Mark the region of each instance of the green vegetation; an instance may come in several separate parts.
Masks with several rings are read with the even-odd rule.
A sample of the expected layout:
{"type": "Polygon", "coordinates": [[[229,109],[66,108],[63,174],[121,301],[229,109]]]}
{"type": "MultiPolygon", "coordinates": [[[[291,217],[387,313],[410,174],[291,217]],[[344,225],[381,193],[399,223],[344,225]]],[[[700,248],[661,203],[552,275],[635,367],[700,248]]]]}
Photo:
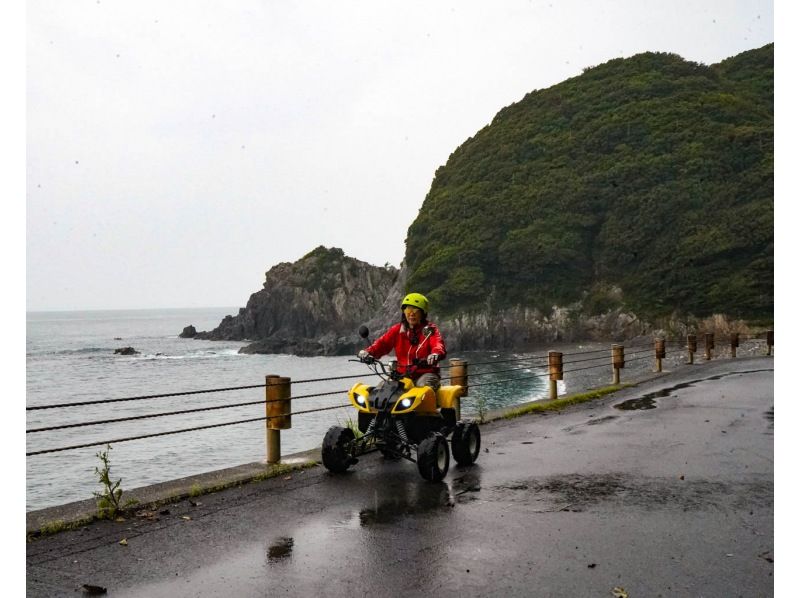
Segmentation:
{"type": "Polygon", "coordinates": [[[773,44],[709,66],[689,62],[674,54],[646,53],[607,62],[548,89],[530,92],[519,102],[501,110],[488,125],[454,151],[445,165],[439,168],[419,214],[409,229],[407,243],[408,288],[428,295],[442,315],[523,305],[543,309],[583,300],[585,311],[598,314],[620,306],[649,318],[677,314],[704,317],[720,312],[736,318],[771,320],[773,306],[773,44]]]}
{"type": "MultiPolygon", "coordinates": [[[[314,467],[319,464],[315,461],[308,462],[295,464],[278,464],[270,466],[268,470],[253,477],[251,481],[256,482],[288,474],[294,471],[300,471],[314,467]]],[[[221,485],[213,489],[213,491],[220,490],[232,485],[221,485]]]]}
{"type": "Polygon", "coordinates": [[[357,420],[353,419],[349,417],[342,423],[343,427],[349,428],[353,432],[356,439],[360,438],[363,434],[359,428],[357,420]]]}
{"type": "Polygon", "coordinates": [[[43,535],[48,535],[60,532],[68,528],[67,524],[63,520],[59,519],[54,521],[46,522],[41,528],[40,533],[43,535]]]}
{"type": "Polygon", "coordinates": [[[486,419],[487,410],[487,406],[485,398],[481,396],[479,396],[476,401],[476,406],[478,413],[478,423],[485,423],[486,419]]]}
{"type": "Polygon", "coordinates": [[[604,387],[587,392],[563,397],[552,400],[533,402],[507,412],[503,417],[505,419],[512,419],[533,412],[554,411],[562,409],[569,406],[593,400],[629,387],[633,386],[633,384],[621,384],[604,387]]]}
{"type": "Polygon", "coordinates": [[[95,473],[98,477],[98,481],[102,486],[102,492],[93,492],[97,502],[97,516],[101,519],[114,519],[122,509],[120,503],[120,499],[123,491],[120,487],[121,482],[121,478],[114,482],[111,481],[110,472],[110,460],[109,453],[112,447],[108,444],[105,451],[95,453],[101,462],[101,467],[95,467],[95,473]]]}

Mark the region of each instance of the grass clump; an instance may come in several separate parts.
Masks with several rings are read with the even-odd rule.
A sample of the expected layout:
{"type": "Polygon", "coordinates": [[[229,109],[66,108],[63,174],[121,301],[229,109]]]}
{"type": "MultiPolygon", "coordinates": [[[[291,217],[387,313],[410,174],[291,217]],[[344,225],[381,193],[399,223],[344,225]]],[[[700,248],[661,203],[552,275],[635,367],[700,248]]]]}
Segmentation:
{"type": "Polygon", "coordinates": [[[568,396],[551,400],[534,402],[517,408],[510,411],[503,416],[504,419],[512,419],[529,413],[536,412],[554,411],[562,409],[569,406],[593,400],[620,390],[626,388],[633,386],[633,384],[621,384],[604,387],[587,392],[568,396]]]}
{"type": "Polygon", "coordinates": [[[343,422],[342,426],[348,428],[354,433],[354,437],[357,439],[363,436],[363,434],[359,428],[358,421],[349,417],[343,422]]]}
{"type": "Polygon", "coordinates": [[[58,533],[68,528],[67,523],[60,519],[58,519],[53,521],[49,521],[43,524],[39,532],[43,535],[48,535],[58,533]]]}
{"type": "Polygon", "coordinates": [[[317,465],[317,461],[310,461],[310,462],[298,464],[276,464],[269,467],[269,469],[253,477],[251,481],[262,481],[283,475],[285,475],[295,471],[308,469],[317,465]]]}

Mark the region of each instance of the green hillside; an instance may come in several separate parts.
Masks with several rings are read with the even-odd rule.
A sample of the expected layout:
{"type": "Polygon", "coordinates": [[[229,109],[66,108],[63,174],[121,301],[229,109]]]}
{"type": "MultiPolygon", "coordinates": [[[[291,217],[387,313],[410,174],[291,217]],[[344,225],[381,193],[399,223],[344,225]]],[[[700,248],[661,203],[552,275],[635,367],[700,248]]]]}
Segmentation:
{"type": "Polygon", "coordinates": [[[747,319],[773,318],[773,44],[709,66],[689,62],[674,54],[648,53],[609,61],[550,88],[529,93],[522,100],[501,110],[491,123],[461,145],[438,171],[418,216],[408,231],[406,261],[409,271],[407,288],[430,294],[440,314],[528,305],[545,309],[583,299],[586,312],[597,313],[621,305],[647,317],[677,312],[702,317],[716,312],[747,319]]]}

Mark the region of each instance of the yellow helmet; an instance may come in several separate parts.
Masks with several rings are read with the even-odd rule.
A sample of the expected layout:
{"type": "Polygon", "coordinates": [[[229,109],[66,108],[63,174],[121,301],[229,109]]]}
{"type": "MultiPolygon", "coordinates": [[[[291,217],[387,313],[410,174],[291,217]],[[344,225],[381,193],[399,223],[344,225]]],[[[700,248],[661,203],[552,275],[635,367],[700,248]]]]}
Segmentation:
{"type": "Polygon", "coordinates": [[[429,302],[426,297],[421,294],[417,293],[411,293],[406,295],[401,304],[401,310],[407,305],[421,309],[423,312],[428,313],[429,302]]]}

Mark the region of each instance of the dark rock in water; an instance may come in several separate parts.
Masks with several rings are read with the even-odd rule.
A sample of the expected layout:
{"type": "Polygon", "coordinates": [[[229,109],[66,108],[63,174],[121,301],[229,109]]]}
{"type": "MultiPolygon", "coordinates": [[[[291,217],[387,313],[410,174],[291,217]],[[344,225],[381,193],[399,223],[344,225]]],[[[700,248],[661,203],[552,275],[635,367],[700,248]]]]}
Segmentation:
{"type": "Polygon", "coordinates": [[[137,352],[133,347],[125,347],[121,348],[115,349],[114,354],[127,355],[132,355],[139,354],[138,350],[137,352]]]}
{"type": "Polygon", "coordinates": [[[179,335],[180,338],[194,338],[197,334],[196,328],[192,325],[189,325],[183,329],[183,330],[179,335]]]}
{"type": "Polygon", "coordinates": [[[241,349],[242,353],[286,353],[305,356],[354,354],[365,345],[357,334],[358,327],[381,311],[382,305],[398,277],[398,270],[393,267],[378,267],[347,256],[339,249],[320,246],[296,262],[278,264],[266,273],[263,289],[251,295],[245,307],[235,316],[227,315],[217,328],[209,332],[198,332],[194,338],[209,340],[253,340],[252,344],[241,349]]]}

